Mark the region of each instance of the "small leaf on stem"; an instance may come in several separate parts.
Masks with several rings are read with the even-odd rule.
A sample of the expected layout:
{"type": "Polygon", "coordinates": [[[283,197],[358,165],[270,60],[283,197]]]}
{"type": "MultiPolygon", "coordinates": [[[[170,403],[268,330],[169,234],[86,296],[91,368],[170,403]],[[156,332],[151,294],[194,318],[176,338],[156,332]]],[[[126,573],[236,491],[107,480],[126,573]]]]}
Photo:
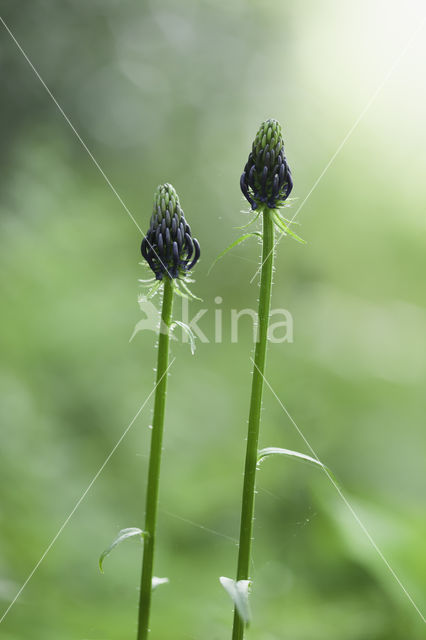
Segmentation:
{"type": "Polygon", "coordinates": [[[260,208],[252,219],[246,224],[241,226],[237,226],[236,229],[242,230],[250,226],[255,223],[263,211],[262,208],[260,208]]]}
{"type": "Polygon", "coordinates": [[[240,237],[232,243],[217,256],[208,270],[207,275],[209,275],[211,271],[217,262],[227,253],[234,248],[239,244],[252,237],[258,237],[262,238],[262,232],[250,232],[240,237]]]}
{"type": "Polygon", "coordinates": [[[290,235],[294,239],[302,244],[306,244],[306,241],[299,236],[290,229],[289,226],[292,222],[291,220],[287,225],[283,218],[277,210],[273,210],[273,215],[272,215],[274,223],[281,232],[286,235],[290,235]]]}
{"type": "MultiPolygon", "coordinates": [[[[176,326],[177,326],[181,327],[184,332],[188,335],[190,346],[192,356],[193,354],[194,356],[196,346],[195,343],[195,337],[194,333],[190,327],[190,326],[185,323],[184,322],[175,320],[172,324],[171,327],[171,331],[172,333],[174,328],[176,326]]],[[[174,337],[173,336],[171,332],[172,337],[174,337]]]]}
{"type": "Polygon", "coordinates": [[[219,578],[220,582],[232,600],[241,619],[246,626],[250,623],[251,615],[249,604],[249,591],[251,584],[251,580],[242,580],[236,581],[230,578],[223,576],[219,578]]]}
{"type": "MultiPolygon", "coordinates": [[[[186,283],[186,279],[182,279],[176,280],[175,281],[175,286],[179,289],[181,286],[184,291],[180,293],[186,293],[186,297],[189,299],[197,300],[198,301],[202,301],[202,299],[194,294],[189,288],[186,283]]],[[[192,280],[188,280],[188,282],[193,282],[192,280]]]]}
{"type": "Polygon", "coordinates": [[[142,541],[146,533],[139,528],[135,528],[127,528],[120,531],[117,537],[107,549],[103,551],[99,559],[99,567],[101,572],[103,573],[103,562],[104,560],[118,544],[131,537],[140,536],[142,541]]]}
{"type": "Polygon", "coordinates": [[[269,447],[263,449],[258,452],[257,464],[259,465],[266,457],[273,455],[283,455],[289,457],[295,458],[322,468],[327,474],[333,476],[333,475],[329,468],[317,459],[305,454],[295,451],[287,449],[274,447],[269,447]]]}
{"type": "Polygon", "coordinates": [[[166,577],[161,578],[159,577],[153,576],[152,581],[152,590],[154,590],[160,585],[169,583],[169,579],[166,577]]]}

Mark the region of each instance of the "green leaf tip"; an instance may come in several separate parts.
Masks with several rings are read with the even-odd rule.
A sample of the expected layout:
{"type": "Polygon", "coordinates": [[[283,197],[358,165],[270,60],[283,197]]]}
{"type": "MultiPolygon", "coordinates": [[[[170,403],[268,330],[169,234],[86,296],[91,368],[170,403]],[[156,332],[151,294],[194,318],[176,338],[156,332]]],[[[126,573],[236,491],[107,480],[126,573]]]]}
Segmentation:
{"type": "Polygon", "coordinates": [[[317,459],[305,454],[295,451],[283,448],[273,447],[268,447],[258,451],[257,463],[258,465],[267,457],[274,455],[283,455],[288,457],[295,458],[321,468],[329,475],[333,477],[333,475],[329,468],[317,459]]]}
{"type": "Polygon", "coordinates": [[[298,242],[302,244],[306,244],[306,241],[299,236],[290,229],[290,225],[293,221],[289,221],[287,225],[286,223],[287,221],[281,216],[278,210],[271,211],[274,224],[283,235],[288,235],[294,239],[298,242]]]}
{"type": "Polygon", "coordinates": [[[208,276],[215,265],[215,264],[231,250],[241,243],[248,239],[252,237],[258,237],[262,238],[262,232],[254,232],[246,233],[233,242],[218,255],[213,262],[208,271],[207,274],[208,276]]]}
{"type": "Polygon", "coordinates": [[[115,539],[107,549],[103,551],[99,559],[99,566],[101,573],[104,573],[103,568],[103,563],[104,559],[108,556],[115,547],[128,538],[136,536],[140,536],[142,541],[146,533],[138,528],[131,527],[133,528],[126,528],[121,530],[118,535],[115,539]]]}
{"type": "Polygon", "coordinates": [[[258,219],[261,214],[263,213],[262,209],[258,209],[257,211],[251,220],[247,223],[241,226],[237,226],[236,229],[243,230],[255,223],[258,219]]]}
{"type": "Polygon", "coordinates": [[[194,281],[187,278],[183,278],[181,279],[173,281],[174,291],[176,293],[181,297],[190,300],[202,301],[202,299],[194,294],[187,285],[187,282],[192,282],[194,281]]]}
{"type": "Polygon", "coordinates": [[[185,322],[174,320],[171,326],[171,334],[173,338],[173,329],[178,325],[188,337],[189,342],[190,346],[191,354],[194,355],[196,347],[195,341],[195,337],[194,333],[190,327],[185,322]]]}
{"type": "Polygon", "coordinates": [[[233,602],[238,613],[244,625],[248,625],[251,619],[251,613],[249,603],[249,595],[251,584],[252,584],[250,580],[242,580],[236,581],[230,578],[221,576],[219,580],[221,584],[228,594],[233,602]]]}

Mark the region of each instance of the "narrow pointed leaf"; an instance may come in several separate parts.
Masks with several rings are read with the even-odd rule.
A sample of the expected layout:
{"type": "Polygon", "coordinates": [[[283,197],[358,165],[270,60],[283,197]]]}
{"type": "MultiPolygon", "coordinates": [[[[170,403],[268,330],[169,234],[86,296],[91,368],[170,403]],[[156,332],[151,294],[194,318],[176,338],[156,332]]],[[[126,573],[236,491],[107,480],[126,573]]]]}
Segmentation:
{"type": "Polygon", "coordinates": [[[103,551],[99,559],[99,567],[101,572],[103,573],[103,562],[104,560],[118,544],[131,537],[140,536],[142,541],[145,534],[141,529],[137,528],[127,528],[120,531],[117,537],[107,549],[103,551]]]}
{"type": "Polygon", "coordinates": [[[157,280],[153,277],[152,277],[148,279],[138,279],[138,282],[144,285],[148,284],[152,284],[157,280]]]}
{"type": "Polygon", "coordinates": [[[249,624],[251,617],[249,602],[249,590],[251,585],[251,581],[245,580],[236,581],[230,578],[224,577],[223,576],[219,578],[220,582],[232,600],[241,619],[245,625],[249,624]]]}
{"type": "Polygon", "coordinates": [[[148,292],[146,297],[149,299],[153,297],[161,286],[162,282],[161,280],[157,280],[148,292]]]}
{"type": "Polygon", "coordinates": [[[174,286],[174,293],[187,300],[189,300],[191,299],[189,295],[188,295],[180,289],[177,283],[175,281],[174,286]]]}
{"type": "Polygon", "coordinates": [[[293,219],[289,219],[284,217],[280,212],[279,214],[280,218],[287,224],[285,225],[295,225],[300,226],[300,222],[293,219]]]}
{"type": "Polygon", "coordinates": [[[281,232],[292,237],[297,241],[303,244],[306,244],[306,241],[299,236],[297,234],[290,230],[289,226],[285,223],[283,218],[279,214],[277,211],[274,211],[273,216],[273,220],[276,225],[281,232]]]}
{"type": "Polygon", "coordinates": [[[247,224],[240,226],[236,227],[236,229],[242,230],[250,226],[255,223],[263,211],[261,210],[263,209],[258,209],[255,215],[247,224]]]}
{"type": "Polygon", "coordinates": [[[181,279],[178,281],[174,281],[176,282],[174,283],[179,282],[179,286],[181,286],[189,297],[194,300],[201,301],[202,301],[202,299],[194,294],[193,293],[189,288],[186,283],[185,280],[181,279]]]}
{"type": "Polygon", "coordinates": [[[174,280],[174,292],[181,297],[187,300],[196,300],[201,301],[201,298],[200,298],[196,296],[190,291],[188,287],[185,286],[186,291],[184,291],[179,287],[184,286],[182,280],[174,280]]]}
{"type": "Polygon", "coordinates": [[[322,463],[317,459],[305,454],[295,451],[287,449],[274,447],[270,447],[260,450],[258,453],[257,463],[259,464],[267,457],[273,455],[282,455],[298,459],[321,468],[333,477],[332,473],[327,466],[322,463]]]}
{"type": "Polygon", "coordinates": [[[185,323],[181,321],[173,321],[171,328],[171,331],[173,331],[174,327],[177,326],[181,327],[186,334],[188,335],[191,352],[192,355],[194,355],[196,346],[195,343],[195,336],[193,332],[189,326],[185,323]]]}
{"type": "Polygon", "coordinates": [[[227,253],[238,245],[243,242],[249,238],[254,237],[258,237],[262,238],[262,234],[259,232],[250,232],[240,237],[232,243],[217,256],[208,270],[207,275],[209,275],[211,271],[217,262],[227,253]]]}

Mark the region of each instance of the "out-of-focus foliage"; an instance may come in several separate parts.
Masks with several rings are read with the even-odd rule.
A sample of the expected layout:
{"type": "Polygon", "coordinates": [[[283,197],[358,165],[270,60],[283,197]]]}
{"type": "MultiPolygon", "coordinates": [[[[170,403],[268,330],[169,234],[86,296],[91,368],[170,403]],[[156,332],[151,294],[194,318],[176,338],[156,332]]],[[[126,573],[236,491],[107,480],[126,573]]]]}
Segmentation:
{"type": "MultiPolygon", "coordinates": [[[[234,575],[251,364],[252,330],[248,316],[240,318],[238,342],[231,343],[231,309],[256,308],[257,283],[249,284],[258,263],[259,247],[255,238],[235,248],[206,275],[214,258],[241,233],[233,228],[249,220],[237,183],[259,122],[273,116],[283,124],[287,155],[295,181],[292,217],[422,19],[423,3],[343,2],[200,1],[120,2],[34,0],[26,5],[4,0],[1,14],[142,228],[147,228],[155,185],[170,180],[176,187],[203,253],[192,288],[205,302],[190,302],[190,314],[207,309],[199,324],[210,342],[198,342],[194,357],[187,345],[174,342],[165,434],[158,547],[155,573],[171,580],[155,592],[152,625],[153,638],[211,640],[229,638],[233,607],[217,578],[234,575]],[[222,310],[223,341],[215,343],[214,310],[222,310]]],[[[138,278],[146,277],[139,256],[140,234],[2,25],[0,43],[2,77],[0,231],[1,332],[0,599],[4,611],[152,389],[155,335],[147,330],[128,341],[142,315],[137,303],[138,278]]],[[[343,492],[418,606],[424,607],[426,565],[422,475],[426,376],[426,298],[424,282],[425,127],[424,40],[417,36],[297,217],[308,247],[285,239],[277,254],[273,308],[288,308],[294,320],[294,343],[271,344],[266,377],[322,461],[335,472],[343,492]]],[[[322,471],[279,456],[260,466],[254,545],[255,578],[251,598],[253,621],[246,637],[253,640],[419,640],[423,632],[422,620],[322,471]]],[[[141,548],[135,541],[119,547],[99,574],[98,557],[122,528],[142,526],[151,405],[147,404],[1,625],[4,640],[117,640],[134,637],[141,548]]],[[[310,452],[269,389],[265,390],[261,444],[310,452]]]]}

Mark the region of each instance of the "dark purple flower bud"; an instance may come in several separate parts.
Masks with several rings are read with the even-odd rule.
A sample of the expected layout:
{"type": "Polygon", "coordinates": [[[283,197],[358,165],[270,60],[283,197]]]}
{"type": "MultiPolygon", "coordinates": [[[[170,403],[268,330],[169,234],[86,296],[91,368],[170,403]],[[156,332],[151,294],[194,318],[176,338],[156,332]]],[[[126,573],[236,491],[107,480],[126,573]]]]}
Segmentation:
{"type": "Polygon", "coordinates": [[[178,195],[171,184],[163,184],[158,187],[155,193],[153,213],[149,230],[142,242],[141,249],[142,255],[155,275],[157,280],[162,280],[165,274],[172,278],[182,278],[194,267],[200,256],[200,248],[196,239],[191,237],[191,230],[185,219],[184,214],[180,206],[178,195]]]}
{"type": "Polygon", "coordinates": [[[284,145],[282,137],[282,130],[280,124],[275,119],[269,119],[261,125],[252,146],[252,149],[240,180],[241,191],[254,210],[261,206],[265,206],[272,209],[281,207],[290,194],[293,184],[291,173],[284,152],[284,145]]]}

